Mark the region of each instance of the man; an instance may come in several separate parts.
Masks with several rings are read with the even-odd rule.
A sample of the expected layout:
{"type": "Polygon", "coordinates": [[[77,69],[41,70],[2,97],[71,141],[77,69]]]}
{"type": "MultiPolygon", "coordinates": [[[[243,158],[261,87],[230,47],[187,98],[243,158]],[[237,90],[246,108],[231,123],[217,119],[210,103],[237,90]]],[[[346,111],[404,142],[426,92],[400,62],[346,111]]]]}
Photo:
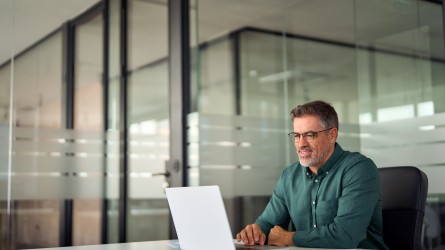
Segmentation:
{"type": "Polygon", "coordinates": [[[307,247],[330,248],[349,248],[388,249],[383,240],[382,233],[382,219],[380,181],[377,168],[372,160],[360,154],[343,150],[336,142],[339,127],[337,114],[335,110],[330,104],[320,101],[315,101],[298,106],[291,111],[293,130],[289,135],[294,143],[299,157],[299,161],[285,168],[277,184],[274,192],[267,206],[254,224],[247,225],[236,237],[238,241],[243,241],[245,245],[265,244],[281,246],[292,245],[307,247]],[[295,229],[286,231],[290,221],[295,229]]]}

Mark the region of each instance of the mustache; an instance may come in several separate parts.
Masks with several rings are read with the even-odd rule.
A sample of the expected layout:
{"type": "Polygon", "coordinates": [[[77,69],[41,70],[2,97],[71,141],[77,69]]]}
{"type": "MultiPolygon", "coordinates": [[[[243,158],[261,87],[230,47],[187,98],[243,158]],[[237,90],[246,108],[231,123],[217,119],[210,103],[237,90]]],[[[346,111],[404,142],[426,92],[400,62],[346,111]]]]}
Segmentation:
{"type": "Polygon", "coordinates": [[[305,150],[312,151],[312,149],[308,146],[304,146],[297,149],[300,150],[305,150]]]}

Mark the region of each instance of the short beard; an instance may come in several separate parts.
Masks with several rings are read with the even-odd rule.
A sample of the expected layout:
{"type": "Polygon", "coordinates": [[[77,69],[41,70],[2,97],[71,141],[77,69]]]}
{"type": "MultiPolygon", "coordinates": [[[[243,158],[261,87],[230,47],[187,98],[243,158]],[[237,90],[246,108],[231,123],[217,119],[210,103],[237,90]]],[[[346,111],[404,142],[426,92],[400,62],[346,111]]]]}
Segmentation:
{"type": "Polygon", "coordinates": [[[300,161],[300,164],[305,167],[312,167],[317,165],[321,163],[325,158],[329,152],[329,147],[326,147],[321,153],[319,157],[316,158],[311,161],[310,161],[306,164],[301,163],[301,159],[300,161]]]}

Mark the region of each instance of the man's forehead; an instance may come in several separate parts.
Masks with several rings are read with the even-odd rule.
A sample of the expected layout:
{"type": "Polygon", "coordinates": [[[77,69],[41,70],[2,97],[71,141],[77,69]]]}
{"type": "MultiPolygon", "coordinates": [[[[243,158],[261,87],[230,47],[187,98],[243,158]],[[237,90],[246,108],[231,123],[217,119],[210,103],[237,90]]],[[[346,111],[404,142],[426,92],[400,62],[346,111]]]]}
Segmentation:
{"type": "Polygon", "coordinates": [[[302,117],[294,118],[293,123],[294,128],[299,128],[309,130],[313,129],[317,129],[322,128],[322,124],[320,118],[317,116],[304,116],[302,117]]]}
{"type": "Polygon", "coordinates": [[[321,122],[320,117],[319,117],[315,115],[307,115],[303,116],[294,118],[293,123],[319,123],[321,122]]]}

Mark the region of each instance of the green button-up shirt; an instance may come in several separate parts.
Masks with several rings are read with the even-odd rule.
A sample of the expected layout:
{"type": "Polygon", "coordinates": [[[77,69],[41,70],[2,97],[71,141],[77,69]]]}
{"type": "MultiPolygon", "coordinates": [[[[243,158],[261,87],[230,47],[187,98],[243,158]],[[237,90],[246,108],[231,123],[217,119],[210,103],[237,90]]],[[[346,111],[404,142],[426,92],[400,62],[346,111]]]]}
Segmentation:
{"type": "Polygon", "coordinates": [[[371,159],[367,158],[359,153],[344,151],[337,143],[334,152],[330,158],[316,174],[312,174],[304,167],[297,162],[285,168],[277,184],[274,192],[265,210],[256,221],[267,236],[273,226],[278,225],[287,228],[291,219],[295,229],[292,241],[296,246],[330,248],[349,248],[388,249],[383,240],[382,233],[382,216],[380,180],[377,168],[371,159]]]}

